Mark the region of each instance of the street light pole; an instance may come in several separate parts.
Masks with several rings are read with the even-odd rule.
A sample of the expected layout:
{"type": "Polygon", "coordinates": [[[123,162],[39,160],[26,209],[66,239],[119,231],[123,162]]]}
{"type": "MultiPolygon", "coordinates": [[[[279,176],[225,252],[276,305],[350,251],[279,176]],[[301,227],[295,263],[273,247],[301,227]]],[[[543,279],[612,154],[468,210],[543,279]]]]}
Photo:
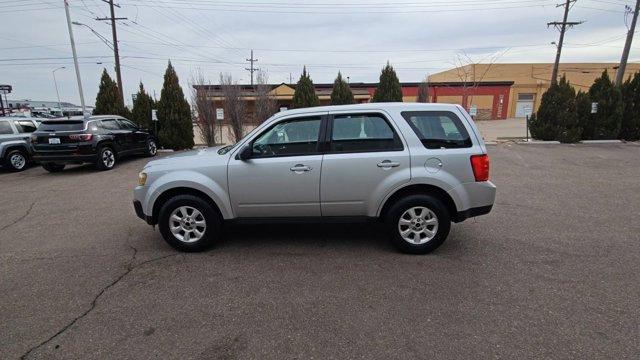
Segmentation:
{"type": "Polygon", "coordinates": [[[57,70],[66,69],[65,65],[61,67],[57,68],[52,71],[53,75],[54,83],[56,91],[59,109],[60,109],[62,116],[64,116],[62,109],[61,102],[58,89],[57,82],[55,75],[55,73],[57,70]]]}
{"type": "Polygon", "coordinates": [[[70,17],[68,0],[64,0],[66,17],[72,50],[77,81],[80,98],[83,115],[85,117],[87,117],[84,97],[81,80],[79,67],[76,50],[75,43],[73,35],[72,24],[70,17]]]}

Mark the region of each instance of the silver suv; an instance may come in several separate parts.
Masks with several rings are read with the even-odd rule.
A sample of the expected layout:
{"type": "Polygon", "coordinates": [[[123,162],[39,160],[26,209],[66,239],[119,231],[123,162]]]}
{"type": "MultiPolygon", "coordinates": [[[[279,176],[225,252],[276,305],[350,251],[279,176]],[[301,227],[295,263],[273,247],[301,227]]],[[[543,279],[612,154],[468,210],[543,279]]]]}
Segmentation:
{"type": "Polygon", "coordinates": [[[5,168],[11,171],[22,171],[26,169],[29,161],[31,160],[32,154],[30,143],[30,136],[37,128],[39,123],[36,119],[17,117],[2,117],[0,120],[0,163],[5,168]]]}
{"type": "Polygon", "coordinates": [[[368,103],[356,105],[309,108],[280,112],[257,127],[235,145],[180,154],[149,162],[139,175],[139,184],[134,191],[134,205],[137,215],[151,225],[158,225],[165,240],[176,249],[183,251],[202,251],[219,239],[224,222],[249,220],[272,221],[276,219],[297,220],[371,219],[383,221],[389,230],[392,241],[403,252],[423,254],[436,249],[448,236],[451,222],[459,222],[468,218],[489,213],[494,203],[496,188],[489,180],[489,161],[485,145],[472,119],[461,106],[447,104],[368,103]]]}

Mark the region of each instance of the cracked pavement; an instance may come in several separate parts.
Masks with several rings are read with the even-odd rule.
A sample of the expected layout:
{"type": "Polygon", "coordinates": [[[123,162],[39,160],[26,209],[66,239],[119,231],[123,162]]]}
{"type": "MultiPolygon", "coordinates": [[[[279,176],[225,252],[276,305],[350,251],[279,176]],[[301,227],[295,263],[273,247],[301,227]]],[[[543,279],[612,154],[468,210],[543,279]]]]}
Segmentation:
{"type": "Polygon", "coordinates": [[[37,166],[18,174],[0,170],[0,349],[1,358],[137,358],[205,359],[221,358],[640,358],[640,221],[640,145],[518,145],[504,144],[490,147],[493,180],[498,186],[498,197],[492,214],[454,225],[449,240],[431,256],[410,256],[397,253],[376,225],[276,225],[227,228],[225,239],[208,253],[179,254],[166,245],[157,232],[136,217],[131,206],[131,190],[146,159],[125,160],[111,172],[95,172],[90,166],[72,167],[59,174],[49,174],[37,166]]]}

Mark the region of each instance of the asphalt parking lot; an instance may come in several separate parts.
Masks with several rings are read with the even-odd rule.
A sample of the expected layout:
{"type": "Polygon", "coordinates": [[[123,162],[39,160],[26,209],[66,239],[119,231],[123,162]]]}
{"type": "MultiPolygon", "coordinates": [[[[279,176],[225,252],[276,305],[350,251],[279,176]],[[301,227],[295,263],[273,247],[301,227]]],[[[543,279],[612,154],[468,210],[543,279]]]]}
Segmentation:
{"type": "Polygon", "coordinates": [[[400,255],[387,241],[379,227],[368,225],[278,225],[228,228],[226,239],[208,253],[180,254],[168,247],[158,233],[135,216],[130,200],[137,173],[148,159],[132,159],[119,164],[112,172],[96,172],[89,166],[75,167],[53,175],[37,167],[16,174],[0,171],[0,351],[1,358],[138,358],[206,359],[229,358],[443,358],[640,358],[640,145],[491,145],[492,178],[498,187],[498,197],[492,214],[453,226],[449,240],[433,254],[425,256],[400,255]]]}

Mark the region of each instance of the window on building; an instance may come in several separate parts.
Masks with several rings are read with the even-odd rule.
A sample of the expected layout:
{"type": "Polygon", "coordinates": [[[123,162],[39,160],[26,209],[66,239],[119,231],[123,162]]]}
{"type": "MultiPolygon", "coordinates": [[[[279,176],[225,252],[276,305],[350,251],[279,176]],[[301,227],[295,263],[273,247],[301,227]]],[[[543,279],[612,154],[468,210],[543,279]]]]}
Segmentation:
{"type": "Polygon", "coordinates": [[[403,145],[399,138],[391,126],[381,115],[373,114],[363,114],[361,115],[343,115],[335,116],[333,120],[330,146],[328,151],[335,152],[361,152],[388,151],[403,150],[403,145]]]}
{"type": "Polygon", "coordinates": [[[471,147],[472,143],[469,134],[459,118],[454,113],[446,111],[417,111],[413,112],[402,112],[402,115],[412,128],[423,144],[427,149],[450,148],[462,148],[471,147]]]}
{"type": "Polygon", "coordinates": [[[534,99],[535,94],[530,94],[520,93],[522,94],[518,94],[518,101],[533,101],[534,99]]]}
{"type": "Polygon", "coordinates": [[[321,121],[320,117],[310,117],[287,120],[278,123],[257,137],[253,144],[253,157],[293,156],[298,155],[307,155],[314,154],[318,152],[317,146],[321,121]]]}

